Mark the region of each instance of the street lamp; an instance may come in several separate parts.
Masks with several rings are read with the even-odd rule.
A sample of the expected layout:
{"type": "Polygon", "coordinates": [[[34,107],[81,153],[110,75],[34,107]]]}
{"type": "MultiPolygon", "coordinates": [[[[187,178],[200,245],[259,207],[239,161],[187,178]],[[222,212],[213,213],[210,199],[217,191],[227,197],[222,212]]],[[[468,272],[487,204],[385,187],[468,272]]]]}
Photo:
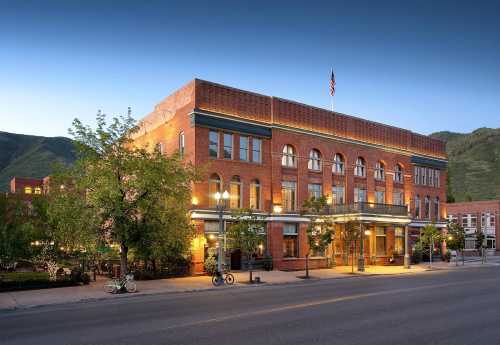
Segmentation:
{"type": "Polygon", "coordinates": [[[216,207],[218,211],[219,215],[219,231],[218,235],[219,239],[218,253],[217,268],[217,279],[220,279],[219,284],[222,284],[224,280],[223,281],[222,268],[224,259],[223,255],[224,255],[223,241],[224,237],[224,230],[223,213],[227,206],[227,201],[229,198],[229,194],[227,190],[222,193],[218,192],[215,193],[214,197],[216,201],[216,207]]]}

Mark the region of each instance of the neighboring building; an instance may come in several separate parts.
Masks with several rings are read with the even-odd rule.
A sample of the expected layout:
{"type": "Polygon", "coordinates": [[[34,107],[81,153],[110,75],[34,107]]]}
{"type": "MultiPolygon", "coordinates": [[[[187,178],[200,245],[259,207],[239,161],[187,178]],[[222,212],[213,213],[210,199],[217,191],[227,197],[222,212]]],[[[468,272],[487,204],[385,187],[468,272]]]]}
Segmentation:
{"type": "Polygon", "coordinates": [[[464,227],[466,234],[466,240],[465,247],[466,251],[474,251],[476,242],[476,232],[483,232],[486,238],[486,244],[491,252],[500,251],[500,244],[497,248],[497,243],[500,243],[500,231],[497,231],[500,220],[500,200],[493,200],[491,201],[477,201],[469,202],[449,203],[446,205],[447,217],[450,222],[456,222],[464,227]]]}
{"type": "Polygon", "coordinates": [[[44,179],[25,178],[19,177],[13,177],[10,182],[10,193],[14,194],[23,195],[28,198],[34,195],[40,195],[44,193],[44,179]]]}
{"type": "MultiPolygon", "coordinates": [[[[339,237],[346,221],[361,223],[366,231],[364,246],[367,264],[403,263],[405,228],[409,231],[409,245],[419,236],[419,228],[434,222],[440,228],[445,227],[445,211],[442,202],[445,198],[446,164],[445,144],[441,141],[403,129],[393,127],[275,97],[270,97],[201,80],[195,79],[159,103],[153,112],[140,121],[140,131],[133,136],[137,146],[159,147],[165,154],[180,151],[185,160],[205,169],[204,181],[194,185],[192,219],[200,234],[193,243],[193,256],[196,270],[201,270],[207,248],[217,246],[218,219],[214,194],[226,190],[230,193],[229,208],[252,208],[264,218],[266,223],[261,252],[272,255],[274,267],[278,269],[303,269],[308,248],[306,230],[309,218],[300,214],[301,203],[311,196],[325,195],[333,203],[329,213],[336,224],[336,243],[324,253],[314,253],[310,267],[325,267],[334,256],[337,265],[342,263],[346,249],[339,237]]],[[[231,264],[235,269],[239,266],[238,253],[231,253],[231,264]]],[[[229,211],[223,217],[230,223],[229,211]]]]}

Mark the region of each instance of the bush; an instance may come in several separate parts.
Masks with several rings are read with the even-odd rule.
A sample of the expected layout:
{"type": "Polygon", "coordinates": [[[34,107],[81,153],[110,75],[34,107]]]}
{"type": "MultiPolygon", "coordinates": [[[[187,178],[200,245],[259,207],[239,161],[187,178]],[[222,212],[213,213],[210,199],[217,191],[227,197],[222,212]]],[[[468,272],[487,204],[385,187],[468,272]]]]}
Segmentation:
{"type": "Polygon", "coordinates": [[[412,262],[415,264],[417,264],[421,262],[423,257],[423,249],[421,244],[420,243],[416,243],[413,249],[412,256],[412,262]]]}
{"type": "Polygon", "coordinates": [[[210,256],[205,260],[204,264],[204,268],[207,273],[211,275],[212,275],[216,272],[217,268],[217,262],[215,258],[215,256],[210,256]]]}
{"type": "Polygon", "coordinates": [[[62,287],[73,286],[79,284],[67,279],[56,281],[50,281],[48,273],[44,272],[13,272],[11,273],[2,274],[0,278],[0,292],[11,291],[35,289],[40,289],[62,287]]]}
{"type": "Polygon", "coordinates": [[[263,264],[262,262],[263,268],[267,271],[271,271],[273,269],[273,265],[272,256],[268,255],[266,255],[263,259],[263,264]]]}
{"type": "Polygon", "coordinates": [[[444,256],[444,260],[447,262],[450,262],[451,258],[451,251],[449,250],[447,250],[444,256]]]}

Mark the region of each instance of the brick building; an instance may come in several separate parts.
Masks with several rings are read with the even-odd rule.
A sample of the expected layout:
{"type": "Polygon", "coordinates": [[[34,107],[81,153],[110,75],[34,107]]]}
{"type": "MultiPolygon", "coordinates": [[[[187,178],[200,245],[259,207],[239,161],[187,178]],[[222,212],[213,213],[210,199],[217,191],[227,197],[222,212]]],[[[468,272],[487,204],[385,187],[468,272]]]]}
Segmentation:
{"type": "MultiPolygon", "coordinates": [[[[346,251],[339,235],[346,222],[351,221],[361,224],[364,236],[364,255],[367,264],[403,263],[406,234],[410,245],[418,236],[420,228],[434,221],[439,228],[445,227],[445,211],[442,203],[445,199],[446,163],[445,145],[441,141],[406,130],[279,98],[261,95],[201,80],[195,79],[159,103],[152,112],[140,121],[140,131],[134,135],[135,145],[153,147],[157,145],[167,154],[180,151],[185,160],[206,168],[205,180],[194,185],[191,217],[199,233],[193,244],[193,256],[196,270],[201,270],[207,248],[217,246],[218,217],[216,212],[214,194],[226,190],[230,193],[229,208],[252,208],[266,221],[261,254],[271,254],[276,269],[303,269],[308,248],[306,230],[309,218],[300,214],[301,204],[311,196],[326,195],[331,205],[329,213],[336,225],[336,241],[323,253],[315,253],[311,261],[311,267],[324,267],[334,260],[338,264],[345,263],[346,251]]],[[[236,253],[227,254],[234,269],[239,267],[239,259],[236,253]]],[[[227,211],[223,218],[228,224],[232,219],[227,211]]]]}
{"type": "Polygon", "coordinates": [[[471,252],[475,251],[476,237],[476,232],[483,232],[486,238],[486,244],[490,253],[494,253],[500,249],[497,245],[500,240],[500,231],[496,230],[500,221],[500,200],[492,200],[490,201],[478,201],[468,202],[450,203],[446,205],[447,217],[450,222],[456,222],[464,227],[466,234],[465,250],[471,252]]]}

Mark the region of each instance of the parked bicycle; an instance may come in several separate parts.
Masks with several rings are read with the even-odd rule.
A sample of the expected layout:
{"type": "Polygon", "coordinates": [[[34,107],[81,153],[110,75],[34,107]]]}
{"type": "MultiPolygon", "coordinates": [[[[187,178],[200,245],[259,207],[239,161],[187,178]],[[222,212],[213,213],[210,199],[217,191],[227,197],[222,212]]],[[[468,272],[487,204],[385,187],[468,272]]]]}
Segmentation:
{"type": "Polygon", "coordinates": [[[124,291],[132,293],[137,291],[137,287],[135,282],[134,279],[133,274],[128,274],[123,278],[119,279],[115,279],[108,281],[104,287],[106,292],[111,293],[113,293],[124,292],[124,291]]]}
{"type": "Polygon", "coordinates": [[[222,272],[218,271],[215,272],[212,277],[212,284],[215,286],[219,286],[225,284],[229,285],[233,285],[235,280],[234,276],[226,270],[224,269],[222,272]]]}

